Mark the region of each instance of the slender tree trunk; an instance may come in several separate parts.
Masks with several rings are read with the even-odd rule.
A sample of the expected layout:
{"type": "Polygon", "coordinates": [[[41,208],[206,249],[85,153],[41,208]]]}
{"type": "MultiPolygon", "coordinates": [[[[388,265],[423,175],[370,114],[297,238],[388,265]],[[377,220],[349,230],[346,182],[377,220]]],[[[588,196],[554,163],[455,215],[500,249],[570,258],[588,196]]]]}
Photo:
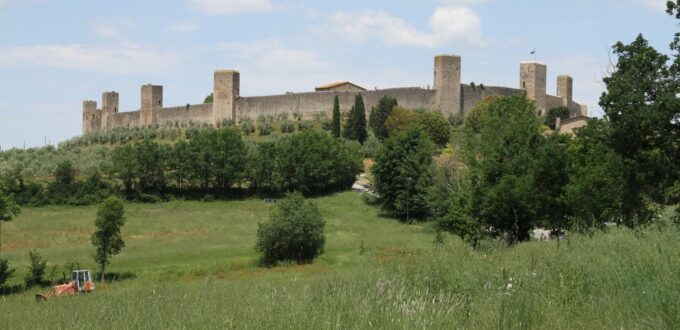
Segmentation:
{"type": "Polygon", "coordinates": [[[102,282],[103,283],[105,279],[105,266],[102,265],[100,268],[101,276],[100,282],[102,282]]]}

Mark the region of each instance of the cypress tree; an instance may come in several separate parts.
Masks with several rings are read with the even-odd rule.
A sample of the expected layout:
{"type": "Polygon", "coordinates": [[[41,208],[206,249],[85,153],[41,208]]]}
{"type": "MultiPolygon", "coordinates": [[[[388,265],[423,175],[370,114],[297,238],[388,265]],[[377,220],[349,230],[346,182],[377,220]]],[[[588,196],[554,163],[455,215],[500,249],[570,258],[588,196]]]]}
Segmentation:
{"type": "Polygon", "coordinates": [[[396,99],[386,96],[385,96],[380,99],[377,107],[375,110],[372,127],[374,133],[376,137],[382,141],[388,138],[389,134],[385,127],[385,123],[387,119],[391,114],[394,107],[398,105],[398,103],[396,99]]]}
{"type": "Polygon", "coordinates": [[[360,94],[356,96],[353,115],[354,119],[353,135],[353,139],[358,141],[363,144],[363,143],[367,138],[367,126],[365,108],[363,98],[360,94]]]}
{"type": "Polygon", "coordinates": [[[351,110],[347,113],[346,120],[342,134],[343,137],[347,139],[354,140],[355,122],[355,106],[352,106],[351,110]]]}
{"type": "Polygon", "coordinates": [[[331,129],[333,137],[337,137],[336,138],[340,137],[341,131],[340,116],[340,112],[339,99],[337,95],[335,95],[332,116],[332,120],[331,129]]]}

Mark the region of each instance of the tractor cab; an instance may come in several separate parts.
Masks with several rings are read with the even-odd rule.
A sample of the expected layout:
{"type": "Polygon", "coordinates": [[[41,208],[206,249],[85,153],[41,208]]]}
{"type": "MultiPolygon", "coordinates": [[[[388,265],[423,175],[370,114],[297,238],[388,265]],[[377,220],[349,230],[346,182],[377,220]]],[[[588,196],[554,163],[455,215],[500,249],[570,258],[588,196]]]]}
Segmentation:
{"type": "Polygon", "coordinates": [[[77,270],[72,272],[72,276],[71,280],[75,285],[78,292],[89,292],[94,290],[95,288],[94,284],[90,270],[77,270]]]}

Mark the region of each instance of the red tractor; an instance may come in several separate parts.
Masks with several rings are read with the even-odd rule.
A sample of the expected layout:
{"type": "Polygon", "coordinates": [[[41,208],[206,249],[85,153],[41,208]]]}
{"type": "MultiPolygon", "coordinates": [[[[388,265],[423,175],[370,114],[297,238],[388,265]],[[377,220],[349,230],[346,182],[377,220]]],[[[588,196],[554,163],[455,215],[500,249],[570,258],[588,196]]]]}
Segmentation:
{"type": "Polygon", "coordinates": [[[46,301],[49,297],[56,296],[74,295],[78,293],[88,293],[93,291],[95,287],[90,270],[77,270],[72,272],[72,277],[70,282],[60,285],[54,286],[53,289],[44,294],[36,294],[36,300],[41,301],[46,301]]]}

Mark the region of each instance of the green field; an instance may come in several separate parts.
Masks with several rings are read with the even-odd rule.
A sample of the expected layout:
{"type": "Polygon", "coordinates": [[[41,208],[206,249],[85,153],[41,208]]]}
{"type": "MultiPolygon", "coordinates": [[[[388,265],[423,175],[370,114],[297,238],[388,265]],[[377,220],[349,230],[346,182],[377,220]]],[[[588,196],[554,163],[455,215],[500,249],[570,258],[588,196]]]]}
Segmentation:
{"type": "MultiPolygon", "coordinates": [[[[254,247],[257,223],[267,219],[270,205],[255,199],[211,203],[178,201],[155,204],[126,204],[127,220],[124,235],[127,245],[110,266],[110,272],[131,274],[130,278],[108,284],[99,284],[95,293],[74,297],[55,298],[45,303],[34,302],[33,294],[41,291],[38,287],[21,294],[0,298],[0,329],[33,328],[113,328],[117,329],[218,328],[353,328],[420,328],[673,328],[680,324],[680,232],[673,226],[655,226],[641,230],[614,229],[590,237],[571,234],[567,242],[528,242],[512,248],[490,247],[475,252],[455,237],[445,237],[445,245],[434,244],[434,235],[427,225],[405,225],[381,214],[377,208],[367,205],[357,193],[349,192],[315,199],[326,221],[327,251],[311,265],[259,268],[254,247]]],[[[29,250],[36,249],[53,265],[59,266],[59,278],[65,264],[76,261],[84,268],[95,269],[89,237],[94,228],[95,207],[27,208],[16,220],[2,225],[3,255],[18,270],[11,283],[20,283],[25,273],[29,250]]]]}

